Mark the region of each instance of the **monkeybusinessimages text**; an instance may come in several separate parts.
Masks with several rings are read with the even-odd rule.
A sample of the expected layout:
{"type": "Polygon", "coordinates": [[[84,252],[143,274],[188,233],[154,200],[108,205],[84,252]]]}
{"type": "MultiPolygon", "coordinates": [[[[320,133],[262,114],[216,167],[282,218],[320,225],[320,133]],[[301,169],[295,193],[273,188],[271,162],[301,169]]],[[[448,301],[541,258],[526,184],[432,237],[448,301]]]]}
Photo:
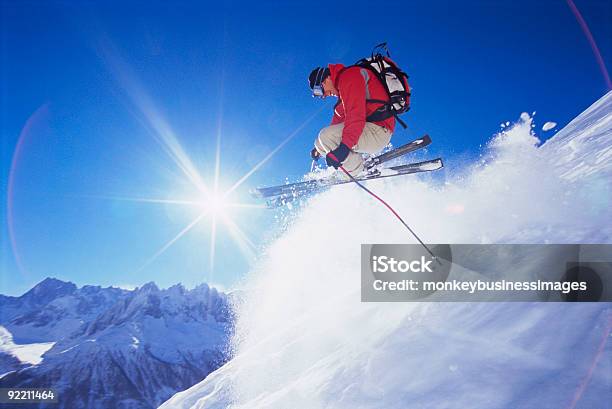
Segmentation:
{"type": "MultiPolygon", "coordinates": [[[[587,283],[575,281],[545,281],[541,280],[531,281],[510,281],[506,280],[494,281],[485,281],[481,280],[467,281],[450,280],[444,281],[426,281],[407,279],[396,281],[389,281],[377,279],[372,282],[373,289],[377,291],[446,291],[474,293],[488,291],[556,291],[567,294],[573,291],[587,291],[587,283]]],[[[420,273],[433,272],[432,267],[433,260],[428,260],[424,257],[418,260],[407,261],[403,260],[398,261],[391,257],[381,256],[373,256],[371,265],[373,273],[420,273]]]]}

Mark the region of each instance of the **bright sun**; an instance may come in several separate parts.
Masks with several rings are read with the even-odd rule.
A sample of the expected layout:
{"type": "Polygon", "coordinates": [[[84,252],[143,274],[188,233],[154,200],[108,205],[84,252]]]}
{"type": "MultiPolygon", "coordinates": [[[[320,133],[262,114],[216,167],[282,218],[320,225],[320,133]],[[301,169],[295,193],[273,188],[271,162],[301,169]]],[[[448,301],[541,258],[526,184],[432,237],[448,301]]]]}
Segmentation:
{"type": "Polygon", "coordinates": [[[223,191],[219,189],[220,170],[222,115],[222,109],[217,123],[214,168],[213,179],[205,181],[188,152],[183,147],[168,121],[162,116],[153,99],[145,90],[145,86],[128,70],[128,66],[115,55],[111,53],[105,57],[111,60],[113,66],[117,68],[115,72],[138,114],[156,141],[180,171],[181,185],[186,181],[200,194],[194,198],[169,198],[115,197],[111,199],[170,205],[191,206],[197,210],[198,215],[185,226],[172,238],[157,250],[137,271],[141,271],[150,264],[202,221],[206,220],[210,222],[209,282],[214,271],[217,227],[222,227],[231,237],[242,254],[249,260],[254,258],[256,247],[238,223],[233,220],[228,210],[238,208],[254,208],[261,209],[266,207],[260,204],[237,203],[229,199],[230,195],[291,140],[312,120],[324,109],[324,105],[310,115],[304,122],[291,132],[273,149],[241,177],[228,189],[223,191]]]}
{"type": "Polygon", "coordinates": [[[230,206],[229,202],[225,198],[223,194],[215,193],[203,198],[200,201],[201,207],[203,211],[207,211],[213,215],[219,215],[225,212],[225,210],[230,206]]]}

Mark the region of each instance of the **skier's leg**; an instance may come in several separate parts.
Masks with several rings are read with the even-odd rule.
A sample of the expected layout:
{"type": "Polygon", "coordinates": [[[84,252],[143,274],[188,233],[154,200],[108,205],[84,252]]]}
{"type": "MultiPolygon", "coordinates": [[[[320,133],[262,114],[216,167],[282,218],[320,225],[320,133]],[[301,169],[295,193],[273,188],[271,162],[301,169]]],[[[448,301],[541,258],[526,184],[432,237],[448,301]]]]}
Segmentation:
{"type": "MultiPolygon", "coordinates": [[[[315,141],[315,147],[320,154],[324,156],[329,152],[335,149],[340,145],[342,138],[342,132],[344,128],[344,123],[332,125],[322,129],[319,134],[317,139],[315,141]]],[[[350,151],[346,159],[343,163],[343,166],[351,175],[356,176],[362,171],[363,167],[361,155],[352,151],[350,151]]]]}
{"type": "Polygon", "coordinates": [[[342,138],[342,132],[345,124],[341,124],[331,125],[322,129],[319,133],[318,137],[315,141],[314,145],[318,152],[323,156],[324,156],[329,152],[335,149],[340,145],[342,138]]]}
{"type": "Polygon", "coordinates": [[[392,134],[390,131],[385,128],[369,122],[366,122],[363,132],[359,139],[357,144],[354,148],[355,151],[371,154],[375,154],[381,151],[386,146],[389,144],[392,134]]]}
{"type": "Polygon", "coordinates": [[[356,177],[360,175],[364,168],[363,164],[363,160],[362,155],[352,150],[351,150],[342,165],[346,171],[348,171],[352,176],[356,177]]]}
{"type": "MultiPolygon", "coordinates": [[[[343,167],[353,176],[359,175],[363,170],[363,159],[361,155],[355,152],[356,151],[374,154],[380,151],[389,143],[391,136],[391,132],[380,126],[370,123],[366,123],[356,146],[350,151],[348,156],[343,163],[343,167]]],[[[324,156],[329,152],[337,148],[341,143],[344,124],[335,124],[322,129],[315,141],[315,147],[320,154],[324,156]]]]}
{"type": "Polygon", "coordinates": [[[353,176],[359,175],[363,170],[363,157],[358,152],[373,154],[377,153],[390,143],[392,133],[385,128],[372,123],[366,122],[364,129],[357,143],[343,164],[346,170],[353,176]]]}

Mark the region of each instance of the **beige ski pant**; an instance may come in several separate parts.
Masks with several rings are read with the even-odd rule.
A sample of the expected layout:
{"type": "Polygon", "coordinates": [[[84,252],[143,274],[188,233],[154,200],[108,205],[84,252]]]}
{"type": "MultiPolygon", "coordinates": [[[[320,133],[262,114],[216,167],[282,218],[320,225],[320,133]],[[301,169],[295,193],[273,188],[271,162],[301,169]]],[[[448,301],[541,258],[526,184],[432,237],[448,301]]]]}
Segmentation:
{"type": "MultiPolygon", "coordinates": [[[[349,153],[348,158],[343,162],[343,166],[352,176],[356,176],[363,171],[363,159],[360,153],[365,153],[374,154],[382,150],[385,146],[389,144],[392,134],[392,132],[383,127],[377,125],[373,123],[366,122],[364,129],[357,143],[349,153]]],[[[322,129],[314,143],[316,149],[323,157],[329,152],[337,148],[341,143],[344,124],[340,124],[332,125],[322,129]]]]}

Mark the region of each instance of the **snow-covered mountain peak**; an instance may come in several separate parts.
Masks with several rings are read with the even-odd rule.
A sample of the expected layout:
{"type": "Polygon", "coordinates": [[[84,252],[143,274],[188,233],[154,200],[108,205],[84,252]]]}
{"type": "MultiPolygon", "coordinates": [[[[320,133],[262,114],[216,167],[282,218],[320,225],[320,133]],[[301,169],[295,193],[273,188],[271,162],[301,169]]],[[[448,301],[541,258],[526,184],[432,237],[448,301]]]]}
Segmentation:
{"type": "Polygon", "coordinates": [[[171,294],[177,296],[181,296],[185,295],[186,291],[187,291],[185,287],[181,284],[179,283],[168,288],[167,290],[168,294],[171,294]]]}
{"type": "Polygon", "coordinates": [[[92,319],[105,309],[127,295],[128,291],[115,288],[103,288],[96,286],[86,286],[82,288],[78,288],[72,283],[54,279],[45,279],[20,297],[12,297],[0,296],[1,324],[6,326],[13,335],[17,343],[27,343],[53,341],[67,336],[92,319]]]}
{"type": "Polygon", "coordinates": [[[46,278],[23,295],[22,298],[40,305],[45,304],[57,298],[74,293],[77,289],[77,287],[74,283],[66,282],[53,278],[46,278]]]}
{"type": "Polygon", "coordinates": [[[156,293],[160,291],[160,290],[154,282],[149,282],[136,289],[137,294],[138,293],[156,293]]]}
{"type": "MultiPolygon", "coordinates": [[[[154,283],[148,283],[139,288],[131,291],[110,287],[86,286],[54,298],[44,305],[35,307],[23,301],[22,297],[3,297],[0,301],[10,306],[10,314],[5,315],[7,328],[0,326],[0,372],[4,386],[17,387],[32,387],[36,385],[53,385],[62,397],[58,409],[81,407],[105,409],[111,407],[154,408],[174,393],[198,382],[228,359],[227,344],[232,328],[231,307],[225,295],[214,291],[188,291],[179,285],[160,290],[154,283]],[[12,338],[16,334],[29,344],[15,344],[12,338]],[[33,343],[41,339],[58,341],[45,343],[33,343]]],[[[58,296],[56,289],[69,288],[57,281],[48,280],[38,289],[50,289],[58,296]]]]}
{"type": "Polygon", "coordinates": [[[126,296],[122,301],[115,304],[90,323],[85,331],[88,337],[93,337],[111,327],[121,326],[134,321],[142,321],[147,317],[154,320],[177,320],[183,322],[204,321],[227,323],[230,319],[230,305],[225,294],[219,293],[213,288],[200,286],[193,290],[187,290],[181,285],[176,285],[166,289],[160,289],[153,283],[147,283],[126,296]]]}

